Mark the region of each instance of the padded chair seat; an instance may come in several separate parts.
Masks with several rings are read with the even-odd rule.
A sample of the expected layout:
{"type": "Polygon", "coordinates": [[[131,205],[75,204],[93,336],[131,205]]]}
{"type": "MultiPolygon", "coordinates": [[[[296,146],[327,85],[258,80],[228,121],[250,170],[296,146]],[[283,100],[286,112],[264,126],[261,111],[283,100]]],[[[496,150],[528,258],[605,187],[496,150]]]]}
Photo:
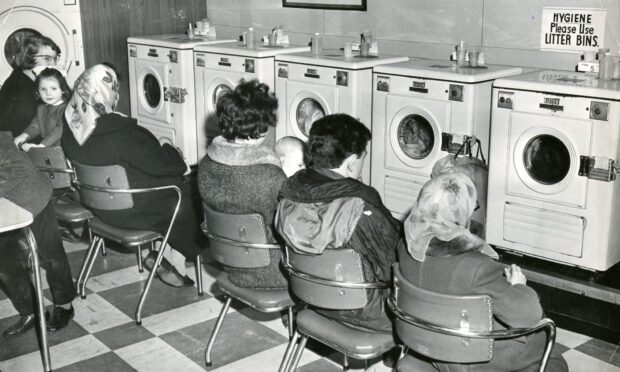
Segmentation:
{"type": "Polygon", "coordinates": [[[102,237],[127,246],[142,244],[158,239],[164,238],[163,236],[157,232],[146,230],[123,229],[106,224],[99,219],[95,217],[90,221],[89,227],[93,233],[102,237]]]}
{"type": "Polygon", "coordinates": [[[56,203],[54,206],[56,217],[62,221],[67,222],[79,222],[93,218],[92,212],[84,207],[78,202],[72,202],[70,203],[56,203]]]}
{"type": "Polygon", "coordinates": [[[306,309],[299,312],[296,318],[296,324],[299,332],[317,340],[339,351],[349,351],[345,354],[356,354],[365,357],[372,357],[380,355],[391,349],[396,344],[391,333],[375,332],[355,329],[321,315],[312,310],[306,309]]]}
{"type": "Polygon", "coordinates": [[[407,353],[403,358],[398,361],[395,372],[437,372],[438,370],[430,363],[417,358],[407,353]]]}
{"type": "Polygon", "coordinates": [[[227,272],[222,271],[216,278],[216,282],[223,292],[247,305],[263,312],[272,312],[279,311],[294,305],[294,303],[290,296],[288,289],[278,290],[258,290],[240,287],[232,283],[229,279],[227,272]]]}

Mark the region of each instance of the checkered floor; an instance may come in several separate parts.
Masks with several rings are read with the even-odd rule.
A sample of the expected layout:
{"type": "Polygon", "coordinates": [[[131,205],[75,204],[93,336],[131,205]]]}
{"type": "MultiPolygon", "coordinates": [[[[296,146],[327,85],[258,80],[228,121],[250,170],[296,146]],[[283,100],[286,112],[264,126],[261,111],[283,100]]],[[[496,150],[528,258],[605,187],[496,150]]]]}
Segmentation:
{"type": "MultiPolygon", "coordinates": [[[[194,288],[170,288],[155,280],[145,306],[143,316],[143,326],[136,326],[132,319],[147,273],[140,274],[137,269],[134,253],[108,250],[108,256],[98,257],[87,285],[88,293],[87,299],[74,301],[75,317],[67,328],[49,335],[53,369],[58,371],[204,371],[204,349],[222,304],[220,294],[212,285],[219,270],[213,260],[206,260],[203,269],[206,293],[200,298],[194,288]]],[[[236,304],[224,322],[213,351],[213,365],[209,371],[276,371],[286,347],[287,333],[278,315],[267,316],[236,304]]],[[[562,350],[572,372],[620,372],[620,346],[559,329],[556,346],[562,350]]],[[[0,371],[9,372],[42,370],[35,332],[31,332],[15,338],[5,339],[0,336],[0,371]]],[[[326,348],[309,344],[310,350],[305,351],[299,371],[340,371],[341,356],[326,348]]],[[[6,297],[0,291],[0,331],[17,321],[17,314],[6,297]]],[[[84,254],[85,245],[64,242],[73,273],[76,277],[84,254]]],[[[378,360],[369,370],[390,371],[378,360]]],[[[362,368],[362,364],[352,364],[353,369],[362,368]]],[[[47,289],[44,297],[51,299],[47,289]]],[[[188,274],[193,275],[193,270],[188,268],[188,274]]]]}

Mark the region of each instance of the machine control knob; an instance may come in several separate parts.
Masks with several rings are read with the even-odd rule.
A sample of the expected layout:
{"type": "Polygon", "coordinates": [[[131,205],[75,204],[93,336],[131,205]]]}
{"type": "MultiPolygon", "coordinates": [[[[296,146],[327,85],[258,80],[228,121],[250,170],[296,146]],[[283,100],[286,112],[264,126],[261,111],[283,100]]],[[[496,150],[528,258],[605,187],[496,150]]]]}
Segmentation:
{"type": "Polygon", "coordinates": [[[454,101],[458,101],[462,102],[463,100],[463,87],[462,85],[450,84],[449,89],[449,100],[454,101]]]}
{"type": "Polygon", "coordinates": [[[336,76],[336,84],[339,86],[348,86],[348,72],[344,71],[337,71],[336,76]]]}
{"type": "Polygon", "coordinates": [[[497,105],[499,108],[503,108],[512,109],[513,107],[513,92],[502,91],[498,91],[498,100],[497,105]]]}

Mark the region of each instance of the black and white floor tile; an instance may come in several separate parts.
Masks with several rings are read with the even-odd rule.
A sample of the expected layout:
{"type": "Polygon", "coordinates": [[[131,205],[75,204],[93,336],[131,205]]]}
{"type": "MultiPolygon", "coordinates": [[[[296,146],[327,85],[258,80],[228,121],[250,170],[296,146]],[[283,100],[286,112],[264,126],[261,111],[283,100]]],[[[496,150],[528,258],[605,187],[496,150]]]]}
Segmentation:
{"type": "MultiPolygon", "coordinates": [[[[144,308],[142,326],[137,326],[133,320],[135,308],[148,273],[138,273],[134,252],[124,252],[108,249],[108,256],[98,257],[87,285],[87,298],[74,300],[75,316],[67,328],[49,335],[53,369],[60,372],[99,371],[205,371],[204,356],[205,346],[222,305],[221,295],[213,284],[219,270],[216,264],[207,259],[203,269],[205,295],[199,297],[195,288],[171,288],[155,280],[144,308]]],[[[267,315],[233,303],[213,349],[213,365],[208,371],[236,371],[269,372],[276,371],[287,345],[287,331],[278,315],[267,315]]],[[[620,346],[564,330],[559,329],[556,346],[562,350],[572,372],[620,372],[620,346]]],[[[42,370],[35,331],[24,335],[7,339],[0,337],[0,372],[28,372],[42,370]]],[[[324,347],[310,344],[300,363],[299,371],[340,371],[341,356],[324,347]]],[[[7,298],[0,291],[0,331],[17,320],[18,316],[7,298]]],[[[76,277],[84,254],[85,245],[65,243],[73,273],[76,277]]],[[[390,371],[378,360],[369,370],[374,371],[390,371]]],[[[48,306],[51,298],[47,289],[45,293],[48,306]]],[[[363,364],[352,364],[353,369],[362,368],[363,364]]],[[[188,273],[193,277],[194,269],[188,268],[188,273]]]]}

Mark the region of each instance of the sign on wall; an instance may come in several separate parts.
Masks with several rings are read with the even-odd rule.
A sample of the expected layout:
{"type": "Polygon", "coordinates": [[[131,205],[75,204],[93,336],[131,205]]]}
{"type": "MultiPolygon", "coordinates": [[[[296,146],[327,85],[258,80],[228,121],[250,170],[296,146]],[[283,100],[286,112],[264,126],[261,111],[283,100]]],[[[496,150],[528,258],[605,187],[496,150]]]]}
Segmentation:
{"type": "Polygon", "coordinates": [[[595,51],[604,46],[605,23],[606,13],[605,9],[569,8],[544,7],[541,19],[541,49],[548,50],[579,51],[595,51]]]}

